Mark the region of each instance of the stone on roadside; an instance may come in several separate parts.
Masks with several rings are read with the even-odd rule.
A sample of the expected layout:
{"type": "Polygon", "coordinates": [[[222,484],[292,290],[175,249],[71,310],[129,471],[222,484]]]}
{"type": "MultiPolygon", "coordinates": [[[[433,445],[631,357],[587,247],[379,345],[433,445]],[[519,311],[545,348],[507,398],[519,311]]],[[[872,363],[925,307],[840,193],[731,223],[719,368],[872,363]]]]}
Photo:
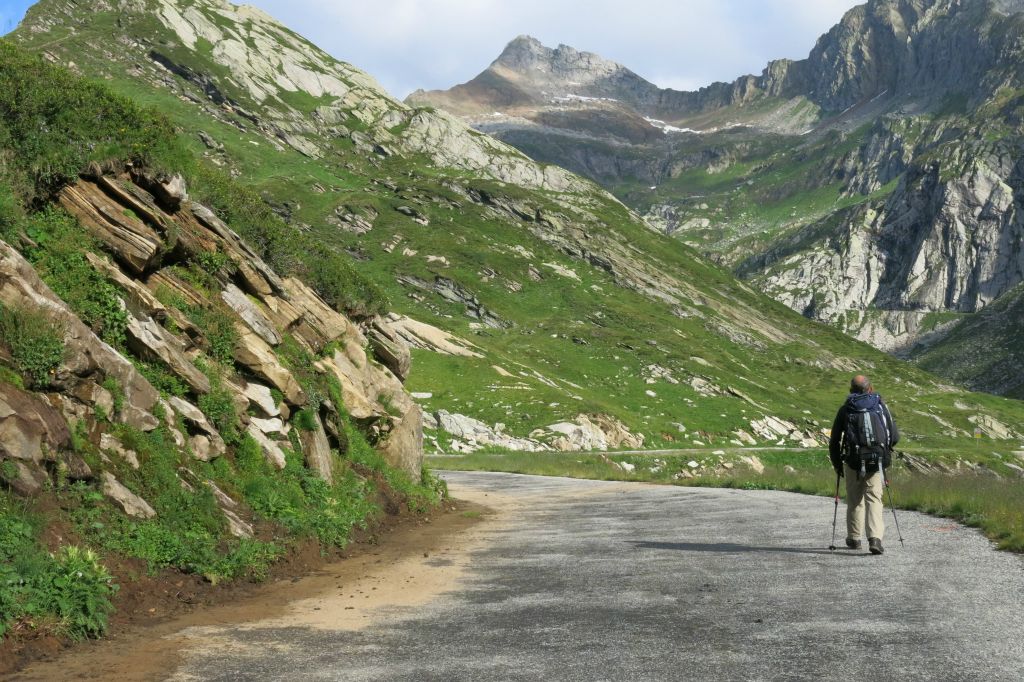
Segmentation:
{"type": "Polygon", "coordinates": [[[752,469],[756,474],[764,474],[765,468],[760,459],[756,456],[744,456],[739,459],[752,469]]]}
{"type": "Polygon", "coordinates": [[[145,500],[133,493],[121,483],[109,472],[103,472],[101,476],[103,494],[110,498],[125,514],[137,518],[149,519],[156,516],[156,512],[145,500]]]}

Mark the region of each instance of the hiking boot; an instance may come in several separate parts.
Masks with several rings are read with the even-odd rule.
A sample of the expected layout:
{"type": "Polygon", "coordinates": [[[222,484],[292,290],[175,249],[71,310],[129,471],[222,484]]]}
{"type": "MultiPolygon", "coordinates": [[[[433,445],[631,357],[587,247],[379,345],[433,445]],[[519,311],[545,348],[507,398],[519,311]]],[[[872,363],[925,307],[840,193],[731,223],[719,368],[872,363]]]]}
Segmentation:
{"type": "Polygon", "coordinates": [[[869,538],[869,547],[871,554],[876,555],[880,555],[884,553],[884,548],[883,548],[881,540],[877,538],[869,538]]]}
{"type": "Polygon", "coordinates": [[[860,539],[846,538],[846,546],[850,549],[854,550],[858,550],[862,548],[862,543],[860,539]]]}

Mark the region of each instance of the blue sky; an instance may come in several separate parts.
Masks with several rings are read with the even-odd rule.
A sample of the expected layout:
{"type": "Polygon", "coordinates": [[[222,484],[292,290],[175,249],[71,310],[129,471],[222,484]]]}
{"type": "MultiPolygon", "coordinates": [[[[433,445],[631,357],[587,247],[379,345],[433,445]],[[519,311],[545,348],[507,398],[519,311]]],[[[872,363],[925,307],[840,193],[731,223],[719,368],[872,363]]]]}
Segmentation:
{"type": "MultiPolygon", "coordinates": [[[[690,90],[717,80],[729,80],[746,73],[758,73],[771,58],[805,58],[818,36],[828,30],[858,0],[374,0],[248,0],[337,57],[369,72],[399,98],[416,88],[446,88],[469,79],[488,66],[509,40],[522,33],[531,34],[550,46],[563,43],[616,60],[661,86],[690,90]]],[[[0,0],[0,34],[13,29],[31,3],[23,0],[0,0]]]]}

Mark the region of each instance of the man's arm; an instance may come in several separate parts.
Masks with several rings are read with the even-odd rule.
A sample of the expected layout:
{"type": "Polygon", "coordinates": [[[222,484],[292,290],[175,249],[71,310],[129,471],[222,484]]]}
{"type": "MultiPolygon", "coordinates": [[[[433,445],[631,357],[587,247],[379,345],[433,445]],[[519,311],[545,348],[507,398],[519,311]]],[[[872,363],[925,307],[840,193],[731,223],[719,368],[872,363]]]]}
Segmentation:
{"type": "Polygon", "coordinates": [[[831,430],[829,448],[829,455],[832,464],[837,473],[842,474],[843,470],[842,443],[846,425],[846,407],[844,404],[838,411],[833,423],[831,430]]]}

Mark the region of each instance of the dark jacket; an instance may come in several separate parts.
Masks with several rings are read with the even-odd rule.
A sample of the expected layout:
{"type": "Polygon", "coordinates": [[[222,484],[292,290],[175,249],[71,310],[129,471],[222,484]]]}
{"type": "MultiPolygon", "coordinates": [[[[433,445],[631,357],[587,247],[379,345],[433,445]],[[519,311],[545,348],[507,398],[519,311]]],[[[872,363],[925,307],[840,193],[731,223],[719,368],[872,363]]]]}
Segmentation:
{"type": "Polygon", "coordinates": [[[882,413],[888,428],[889,439],[888,448],[890,452],[900,439],[900,434],[884,401],[878,393],[855,393],[849,395],[847,399],[836,415],[831,431],[829,451],[831,461],[836,470],[840,471],[848,449],[845,437],[849,411],[854,410],[872,410],[880,404],[882,408],[882,413]]]}

